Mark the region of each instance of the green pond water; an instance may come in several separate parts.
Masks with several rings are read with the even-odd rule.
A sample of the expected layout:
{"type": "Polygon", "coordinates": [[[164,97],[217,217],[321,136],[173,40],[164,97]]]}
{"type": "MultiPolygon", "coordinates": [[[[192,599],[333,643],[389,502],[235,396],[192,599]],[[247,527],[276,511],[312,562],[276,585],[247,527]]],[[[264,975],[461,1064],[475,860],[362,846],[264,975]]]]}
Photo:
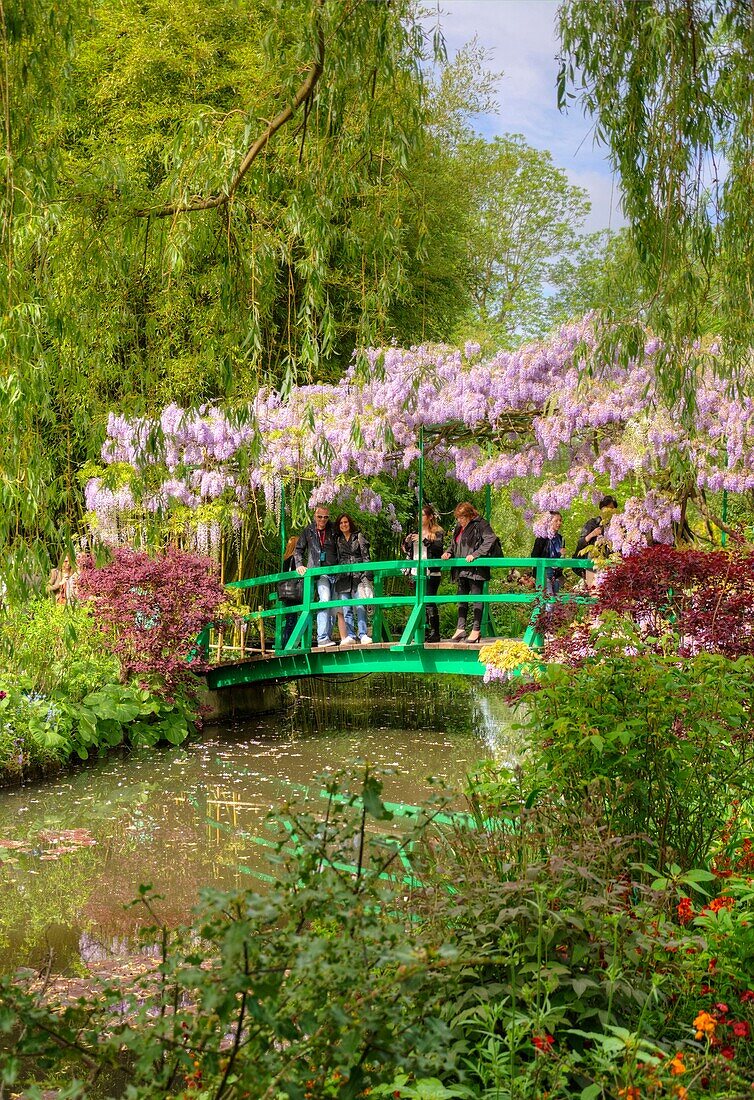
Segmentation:
{"type": "Polygon", "coordinates": [[[0,878],[0,970],[42,963],[52,950],[55,970],[74,972],[83,964],[131,953],[137,946],[142,911],[129,906],[141,883],[151,883],[160,896],[159,913],[171,925],[187,920],[202,886],[265,888],[248,870],[268,870],[263,850],[242,834],[263,835],[267,811],[327,770],[347,767],[362,759],[389,770],[383,791],[387,800],[415,804],[431,791],[430,775],[458,787],[478,761],[491,758],[513,765],[519,737],[512,729],[512,716],[494,690],[464,680],[370,677],[344,683],[301,681],[287,708],[278,713],[205,729],[200,738],[179,748],[114,755],[41,783],[0,792],[0,878]]]}

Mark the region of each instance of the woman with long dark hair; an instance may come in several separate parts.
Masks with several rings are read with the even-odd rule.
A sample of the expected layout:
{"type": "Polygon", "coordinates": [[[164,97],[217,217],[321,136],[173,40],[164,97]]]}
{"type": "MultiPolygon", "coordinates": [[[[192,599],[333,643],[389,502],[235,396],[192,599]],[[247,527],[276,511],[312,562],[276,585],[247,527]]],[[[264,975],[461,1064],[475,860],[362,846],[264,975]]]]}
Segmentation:
{"type": "MultiPolygon", "coordinates": [[[[342,513],[336,521],[338,561],[338,565],[365,563],[370,560],[368,542],[348,514],[342,513]]],[[[341,635],[341,647],[360,643],[364,645],[371,644],[372,640],[368,634],[366,608],[361,605],[347,607],[338,612],[338,623],[341,635]],[[357,635],[354,622],[354,609],[356,613],[357,635]]],[[[359,585],[366,575],[357,570],[351,573],[336,575],[336,598],[343,599],[357,599],[359,585]]]]}
{"type": "MultiPolygon", "coordinates": [[[[437,515],[432,505],[425,503],[422,510],[422,526],[421,537],[423,549],[423,557],[429,561],[441,559],[443,551],[444,530],[439,524],[437,515]]],[[[426,604],[426,630],[425,641],[429,643],[440,642],[439,607],[435,604],[426,604]]],[[[437,594],[443,572],[438,568],[429,566],[426,571],[426,596],[433,596],[437,594]]],[[[406,536],[402,545],[405,555],[418,560],[419,533],[411,533],[406,536]]],[[[411,574],[415,576],[416,570],[410,570],[411,574]]]]}

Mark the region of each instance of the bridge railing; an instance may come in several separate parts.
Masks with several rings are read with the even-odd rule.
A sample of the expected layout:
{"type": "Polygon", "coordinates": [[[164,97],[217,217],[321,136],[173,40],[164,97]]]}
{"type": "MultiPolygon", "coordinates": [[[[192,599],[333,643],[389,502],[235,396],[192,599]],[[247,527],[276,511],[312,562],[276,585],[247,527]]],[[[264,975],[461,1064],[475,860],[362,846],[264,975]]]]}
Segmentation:
{"type": "MultiPolygon", "coordinates": [[[[517,605],[532,608],[522,639],[532,646],[541,645],[536,623],[543,603],[592,602],[592,597],[565,592],[549,597],[545,593],[547,569],[571,569],[582,572],[594,567],[589,558],[475,558],[474,567],[486,566],[496,570],[525,570],[534,576],[534,587],[521,591],[489,592],[486,583],[481,595],[460,596],[457,592],[429,595],[426,591],[427,558],[423,560],[420,571],[416,562],[406,559],[308,568],[302,577],[290,572],[270,574],[228,583],[228,589],[265,595],[264,589],[273,589],[266,598],[271,607],[261,602],[254,608],[240,607],[236,617],[237,635],[229,641],[230,631],[221,626],[203,631],[196,643],[218,663],[230,659],[243,659],[252,651],[268,652],[271,643],[277,656],[310,650],[311,626],[318,612],[329,609],[335,612],[350,607],[367,607],[373,610],[373,641],[388,641],[395,650],[425,643],[425,609],[430,605],[457,604],[461,602],[484,604],[483,634],[495,633],[487,612],[494,606],[517,605]],[[323,601],[317,600],[317,581],[320,576],[336,577],[350,574],[370,576],[375,595],[323,601]],[[279,582],[299,578],[302,583],[302,599],[297,605],[283,604],[277,599],[276,588],[279,582]],[[393,638],[384,610],[401,607],[408,609],[407,620],[398,638],[393,638]],[[385,581],[413,573],[414,591],[404,594],[385,592],[385,581]],[[284,618],[291,615],[297,618],[284,647],[282,641],[284,618]],[[256,627],[259,633],[259,647],[252,644],[248,633],[256,627]],[[274,641],[267,637],[264,627],[268,622],[273,628],[274,641]]],[[[432,559],[429,568],[446,572],[454,568],[469,568],[465,558],[432,559]]]]}

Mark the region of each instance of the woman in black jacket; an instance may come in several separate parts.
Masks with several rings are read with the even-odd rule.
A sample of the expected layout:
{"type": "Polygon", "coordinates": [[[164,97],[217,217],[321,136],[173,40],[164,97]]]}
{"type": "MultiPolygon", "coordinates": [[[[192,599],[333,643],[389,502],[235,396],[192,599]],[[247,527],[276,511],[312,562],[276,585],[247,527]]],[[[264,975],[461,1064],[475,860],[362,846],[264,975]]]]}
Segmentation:
{"type": "MultiPolygon", "coordinates": [[[[490,579],[490,568],[475,566],[474,561],[481,557],[497,556],[500,552],[499,540],[490,526],[469,502],[461,502],[454,511],[457,523],[448,552],[443,554],[443,558],[465,558],[468,565],[451,569],[452,579],[457,581],[458,595],[481,595],[484,583],[490,579]]],[[[466,636],[466,621],[469,603],[459,603],[457,627],[451,641],[465,640],[472,644],[480,641],[483,604],[479,602],[473,604],[473,629],[466,636]]]]}
{"type": "MultiPolygon", "coordinates": [[[[431,504],[424,504],[422,511],[422,533],[423,557],[429,561],[441,559],[443,551],[444,530],[438,523],[437,516],[431,504]]],[[[426,604],[426,630],[425,641],[431,643],[440,642],[439,609],[436,604],[426,604]]],[[[430,566],[426,571],[426,596],[435,596],[438,591],[442,574],[441,570],[430,566]]],[[[407,557],[417,559],[419,534],[411,532],[403,541],[402,548],[407,557]]],[[[416,569],[406,571],[415,577],[416,569]]]]}
{"type": "MultiPolygon", "coordinates": [[[[365,537],[357,528],[351,517],[344,513],[336,520],[338,565],[365,563],[369,561],[369,545],[365,537]]],[[[359,643],[363,645],[371,644],[372,640],[367,632],[367,621],[366,608],[361,605],[355,607],[350,606],[338,611],[338,623],[341,636],[341,647],[359,643]],[[357,635],[354,620],[354,609],[356,613],[357,635]]],[[[351,573],[336,575],[335,596],[340,599],[350,599],[357,598],[359,585],[367,575],[357,570],[351,573]]]]}

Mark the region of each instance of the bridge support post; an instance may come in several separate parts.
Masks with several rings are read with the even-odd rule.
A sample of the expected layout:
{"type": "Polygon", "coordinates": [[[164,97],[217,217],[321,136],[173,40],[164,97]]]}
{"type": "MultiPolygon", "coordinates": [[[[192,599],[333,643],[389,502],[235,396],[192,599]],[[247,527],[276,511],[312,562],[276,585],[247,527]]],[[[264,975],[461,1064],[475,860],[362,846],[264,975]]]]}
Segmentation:
{"type": "Polygon", "coordinates": [[[529,623],[524,634],[523,641],[533,648],[541,648],[543,644],[543,636],[537,627],[537,621],[544,604],[545,590],[545,570],[548,559],[537,559],[535,567],[536,572],[535,583],[539,598],[532,606],[532,612],[529,623]]]}
{"type": "MultiPolygon", "coordinates": [[[[496,628],[491,615],[490,604],[484,602],[481,624],[481,631],[483,637],[496,636],[496,628]]],[[[489,524],[491,519],[491,488],[488,484],[485,489],[485,519],[489,524]]],[[[489,590],[489,583],[484,581],[483,588],[483,594],[487,594],[489,590]]]]}
{"type": "MultiPolygon", "coordinates": [[[[417,615],[412,614],[409,619],[410,624],[413,618],[416,622],[415,633],[416,644],[424,645],[426,620],[425,607],[426,583],[426,572],[422,565],[425,558],[423,542],[424,473],[424,428],[420,425],[419,434],[419,466],[418,499],[419,506],[418,517],[418,554],[415,591],[417,615]]],[[[408,632],[408,628],[404,633],[404,639],[408,632]]]]}

